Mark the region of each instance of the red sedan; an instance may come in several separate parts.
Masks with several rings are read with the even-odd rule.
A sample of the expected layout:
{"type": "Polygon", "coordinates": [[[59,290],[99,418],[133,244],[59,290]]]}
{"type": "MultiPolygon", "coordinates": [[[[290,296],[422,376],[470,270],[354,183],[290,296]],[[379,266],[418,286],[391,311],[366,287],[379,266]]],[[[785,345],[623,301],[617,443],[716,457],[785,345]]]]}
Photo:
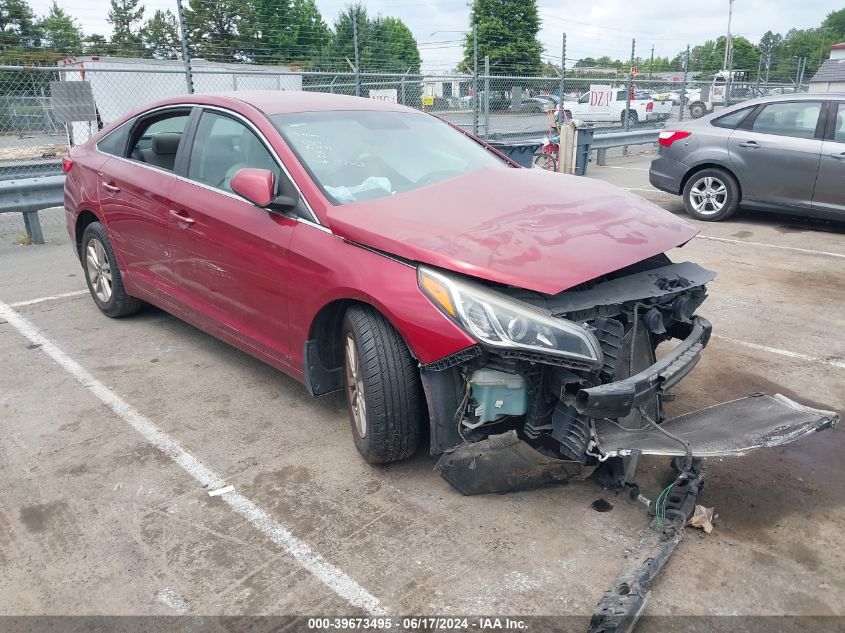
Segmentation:
{"type": "Polygon", "coordinates": [[[791,440],[834,423],[837,416],[805,407],[779,396],[754,396],[665,421],[662,404],[669,389],[693,368],[710,336],[710,323],[696,314],[713,274],[692,263],[672,263],[664,252],[690,240],[697,233],[690,224],[646,201],[598,181],[521,168],[479,140],[428,114],[375,100],[305,92],[240,92],[169,99],[127,115],[65,157],[68,233],[82,263],[94,303],[109,317],[124,317],[151,303],[301,380],[313,396],[345,389],[355,444],[366,461],[389,462],[410,456],[426,434],[443,476],[466,494],[516,488],[588,476],[596,467],[638,452],[682,456],[729,454],[791,440]],[[677,346],[656,360],[656,345],[674,339],[677,346]]]}

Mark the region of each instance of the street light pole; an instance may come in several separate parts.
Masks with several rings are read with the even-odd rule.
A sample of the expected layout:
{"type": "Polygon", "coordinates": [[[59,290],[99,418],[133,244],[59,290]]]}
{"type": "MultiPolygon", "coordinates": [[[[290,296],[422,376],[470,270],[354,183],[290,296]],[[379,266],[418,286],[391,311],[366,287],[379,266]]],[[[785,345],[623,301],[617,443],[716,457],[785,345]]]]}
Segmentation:
{"type": "Polygon", "coordinates": [[[731,30],[732,10],[733,0],[729,0],[729,13],[727,33],[724,62],[723,69],[728,70],[729,55],[732,42],[731,30]]]}

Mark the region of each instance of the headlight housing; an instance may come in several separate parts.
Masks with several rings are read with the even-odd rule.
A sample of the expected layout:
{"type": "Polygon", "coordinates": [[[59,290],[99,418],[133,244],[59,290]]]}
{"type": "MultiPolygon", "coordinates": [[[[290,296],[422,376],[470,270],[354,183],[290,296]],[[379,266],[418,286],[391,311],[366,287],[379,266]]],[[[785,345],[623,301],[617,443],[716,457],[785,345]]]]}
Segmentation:
{"type": "Polygon", "coordinates": [[[488,346],[501,349],[522,350],[570,359],[581,364],[597,367],[602,366],[603,356],[599,342],[591,332],[573,322],[553,317],[527,304],[514,300],[474,283],[421,266],[418,270],[418,281],[420,289],[439,309],[475,339],[488,346]]]}

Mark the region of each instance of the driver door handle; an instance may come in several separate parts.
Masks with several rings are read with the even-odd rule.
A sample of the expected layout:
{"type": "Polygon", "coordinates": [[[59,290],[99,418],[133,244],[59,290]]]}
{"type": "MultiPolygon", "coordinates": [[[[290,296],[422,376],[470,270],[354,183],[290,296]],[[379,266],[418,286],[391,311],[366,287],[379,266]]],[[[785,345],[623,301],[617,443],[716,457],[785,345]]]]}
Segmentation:
{"type": "Polygon", "coordinates": [[[755,149],[760,147],[756,141],[751,140],[749,141],[737,143],[739,147],[746,148],[755,149]]]}
{"type": "Polygon", "coordinates": [[[169,214],[177,220],[182,226],[182,228],[187,228],[195,223],[195,220],[191,218],[184,213],[173,209],[169,210],[169,214]]]}
{"type": "Polygon", "coordinates": [[[111,192],[115,193],[120,192],[120,188],[110,183],[103,181],[102,184],[103,188],[111,192]]]}

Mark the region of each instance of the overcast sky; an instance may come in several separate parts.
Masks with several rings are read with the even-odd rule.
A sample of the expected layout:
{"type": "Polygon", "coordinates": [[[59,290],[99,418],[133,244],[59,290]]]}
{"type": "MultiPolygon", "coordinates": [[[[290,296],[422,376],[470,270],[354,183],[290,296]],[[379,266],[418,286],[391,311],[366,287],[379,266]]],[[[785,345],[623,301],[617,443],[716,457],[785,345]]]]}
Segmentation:
{"type": "MultiPolygon", "coordinates": [[[[706,0],[694,3],[664,0],[538,0],[542,25],[540,39],[546,49],[544,57],[559,62],[561,34],[567,32],[567,66],[582,57],[607,55],[624,60],[630,57],[631,37],[637,38],[637,56],[647,57],[654,45],[655,54],[672,57],[684,48],[726,34],[729,0],[706,0]]],[[[364,0],[371,13],[399,17],[410,27],[420,46],[425,68],[429,70],[449,70],[462,58],[461,33],[448,31],[466,31],[469,20],[469,0],[364,0]]],[[[791,28],[817,27],[829,12],[843,7],[843,0],[801,0],[794,2],[779,0],[735,0],[733,13],[732,33],[746,36],[755,43],[768,30],[784,33],[791,28]]],[[[58,4],[77,18],[87,34],[98,33],[108,36],[111,29],[105,20],[106,10],[91,5],[109,6],[106,0],[93,3],[89,0],[63,0],[58,4]]],[[[339,11],[349,3],[343,0],[316,0],[324,18],[330,25],[339,11]]],[[[176,0],[142,0],[149,16],[158,8],[175,10],[176,0]]],[[[51,0],[29,0],[37,14],[42,15],[48,11],[51,0]]]]}

